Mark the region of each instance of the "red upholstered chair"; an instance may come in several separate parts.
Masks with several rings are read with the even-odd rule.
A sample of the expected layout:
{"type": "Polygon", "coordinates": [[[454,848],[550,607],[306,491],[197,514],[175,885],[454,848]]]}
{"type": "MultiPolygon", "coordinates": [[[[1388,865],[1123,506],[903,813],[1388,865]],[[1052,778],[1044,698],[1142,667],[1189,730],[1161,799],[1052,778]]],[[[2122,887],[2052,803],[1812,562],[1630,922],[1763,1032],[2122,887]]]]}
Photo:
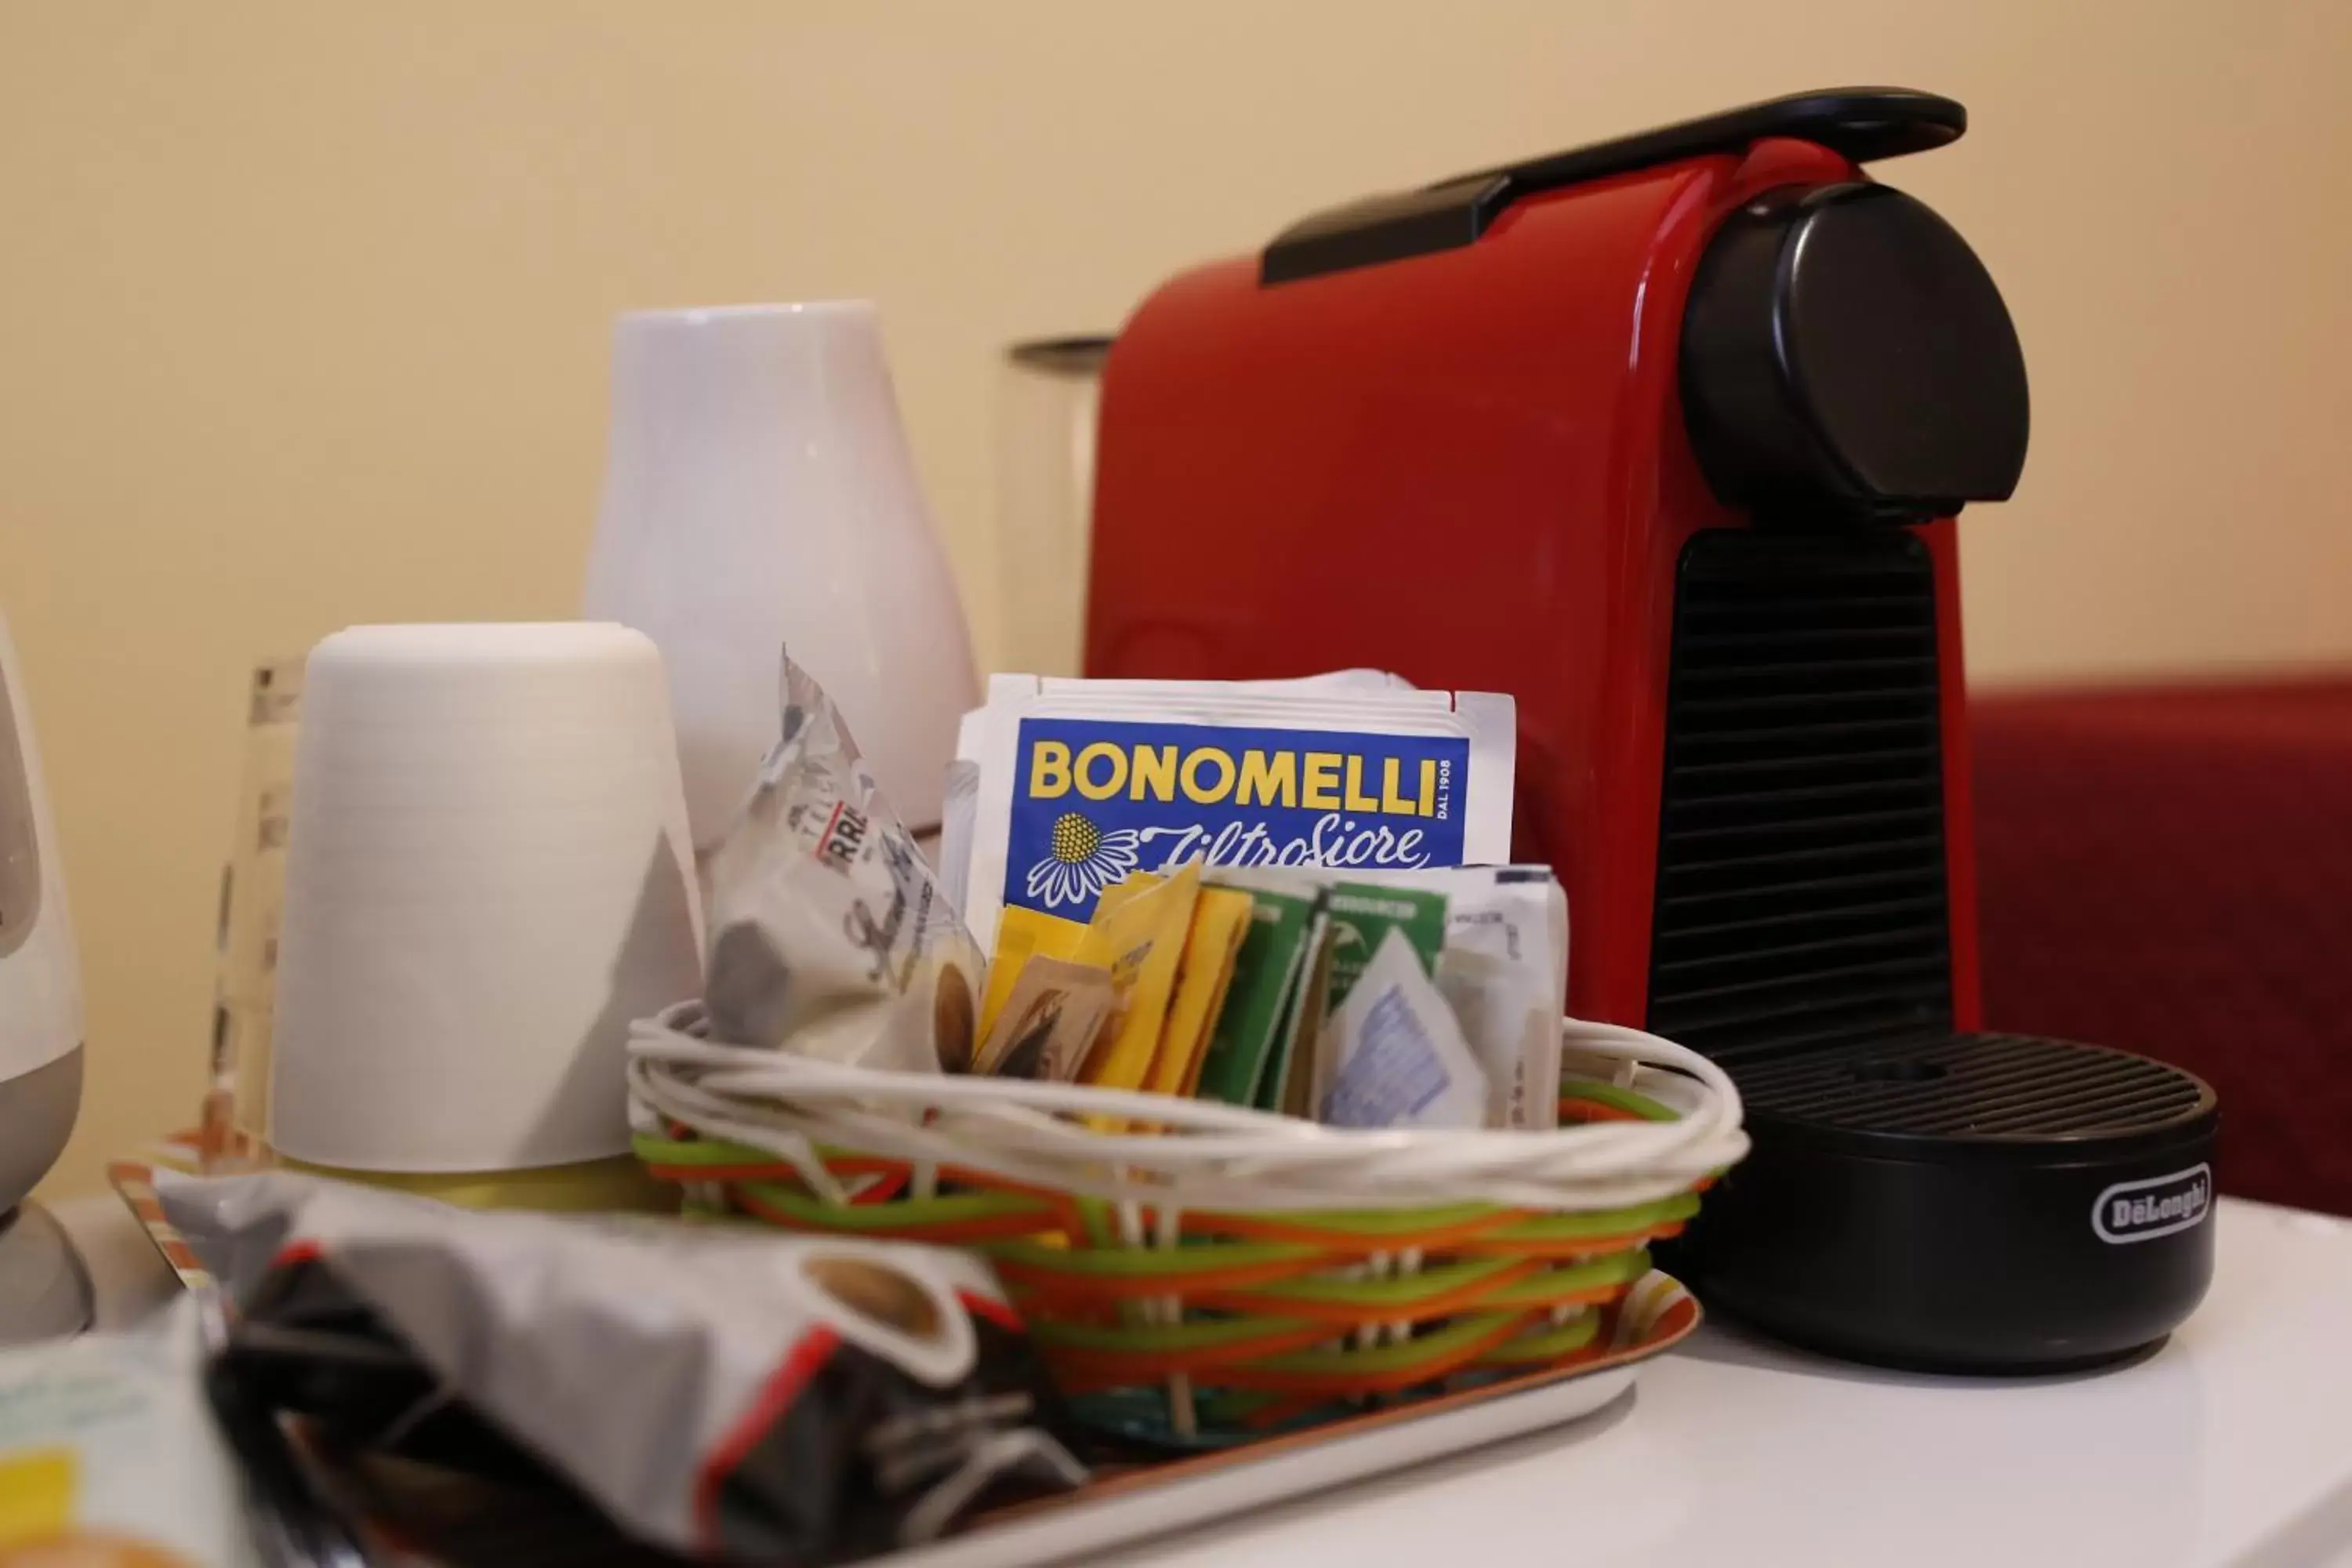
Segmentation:
{"type": "Polygon", "coordinates": [[[1988,1026],[2108,1043],[2197,1071],[2219,1090],[2223,1116],[2218,1177],[2227,1193],[2352,1215],[2352,676],[2332,680],[1986,697],[1972,703],[1985,1004],[1988,1026]]]}

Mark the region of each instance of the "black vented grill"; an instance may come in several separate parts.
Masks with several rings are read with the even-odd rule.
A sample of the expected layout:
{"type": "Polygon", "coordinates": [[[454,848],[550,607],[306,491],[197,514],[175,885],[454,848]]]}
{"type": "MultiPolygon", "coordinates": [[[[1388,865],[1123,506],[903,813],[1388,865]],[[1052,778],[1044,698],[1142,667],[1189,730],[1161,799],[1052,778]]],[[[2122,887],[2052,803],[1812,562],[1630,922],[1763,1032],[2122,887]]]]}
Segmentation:
{"type": "Polygon", "coordinates": [[[1701,532],[1685,548],[1680,563],[1672,648],[1649,1013],[1650,1028],[1731,1063],[1755,1053],[1947,1033],[1951,1018],[1934,568],[1927,548],[1904,531],[1853,530],[1814,536],[1739,529],[1701,532]]]}
{"type": "Polygon", "coordinates": [[[2212,1105],[2212,1092],[2196,1078],[2147,1058],[2083,1044],[2011,1035],[1955,1035],[1888,1051],[1868,1047],[1754,1060],[1740,1069],[1739,1086],[1747,1110],[1754,1116],[1789,1118],[1823,1128],[1847,1127],[1892,1137],[1990,1139],[2092,1138],[2152,1131],[2204,1114],[2212,1105]]]}

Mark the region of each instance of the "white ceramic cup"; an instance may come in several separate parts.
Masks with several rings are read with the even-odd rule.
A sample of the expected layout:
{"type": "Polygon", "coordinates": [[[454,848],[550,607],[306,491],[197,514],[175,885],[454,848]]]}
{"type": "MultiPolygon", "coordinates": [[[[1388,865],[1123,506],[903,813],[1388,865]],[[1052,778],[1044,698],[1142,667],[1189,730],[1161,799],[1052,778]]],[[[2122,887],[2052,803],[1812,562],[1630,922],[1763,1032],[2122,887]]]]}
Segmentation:
{"type": "Polygon", "coordinates": [[[936,829],[960,718],[979,698],[961,603],[910,458],[874,307],[852,300],[632,312],[614,326],[610,439],[603,498],[583,592],[584,614],[641,628],[660,645],[670,676],[689,812],[698,845],[707,848],[723,833],[781,725],[780,651],[786,647],[838,704],[887,798],[912,831],[936,829]]]}
{"type": "Polygon", "coordinates": [[[515,1171],[599,1159],[625,1152],[625,1043],[628,1023],[699,990],[699,918],[667,683],[659,652],[644,635],[613,624],[362,626],[329,637],[310,652],[295,767],[273,1058],[270,1142],[299,1161],[360,1171],[420,1173],[515,1171]]]}

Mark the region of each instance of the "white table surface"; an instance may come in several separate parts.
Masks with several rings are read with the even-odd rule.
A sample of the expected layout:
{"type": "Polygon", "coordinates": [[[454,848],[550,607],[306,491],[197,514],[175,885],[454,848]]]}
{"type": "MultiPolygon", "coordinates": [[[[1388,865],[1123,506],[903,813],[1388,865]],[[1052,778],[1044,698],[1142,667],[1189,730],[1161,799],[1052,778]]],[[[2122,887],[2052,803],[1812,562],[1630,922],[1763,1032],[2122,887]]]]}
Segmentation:
{"type": "MultiPolygon", "coordinates": [[[[1780,1349],[1716,1322],[1643,1371],[1634,1394],[1586,1420],[1388,1478],[1324,1493],[1119,1552],[1119,1563],[1227,1568],[1318,1562],[1363,1568],[1496,1568],[1504,1564],[1868,1564],[1872,1568],[2256,1564],[2352,1564],[2352,1222],[2226,1199],[2217,1206],[2219,1261],[2213,1290],[2189,1322],[2153,1356],[2107,1372],[2041,1379],[1953,1379],[1861,1369],[1780,1349]]],[[[100,1279],[101,1321],[121,1322],[170,1292],[171,1280],[111,1197],[57,1205],[100,1279]]]]}
{"type": "Polygon", "coordinates": [[[1313,1563],[1367,1568],[1497,1568],[1501,1565],[1866,1564],[1873,1568],[2352,1563],[2352,1222],[2224,1199],[2217,1209],[2219,1259],[2213,1289],[2192,1319],[2154,1356],[2105,1373],[2039,1379],[1952,1379],[1861,1369],[1783,1350],[1712,1322],[1681,1350],[1645,1367],[1633,1395],[1575,1425],[1242,1518],[1120,1556],[1121,1563],[1226,1568],[1313,1563]]]}

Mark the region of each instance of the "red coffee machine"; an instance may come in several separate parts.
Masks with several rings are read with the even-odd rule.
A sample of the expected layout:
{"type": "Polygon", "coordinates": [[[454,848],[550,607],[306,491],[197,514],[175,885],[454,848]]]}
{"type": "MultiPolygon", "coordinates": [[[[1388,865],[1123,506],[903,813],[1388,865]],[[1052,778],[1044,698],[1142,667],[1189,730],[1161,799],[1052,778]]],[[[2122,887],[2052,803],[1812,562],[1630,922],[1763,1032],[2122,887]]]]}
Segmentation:
{"type": "Polygon", "coordinates": [[[2158,1339],[2195,1304],[2210,1270],[2211,1091],[2185,1073],[2098,1047],[1980,1034],[1955,517],[1967,502],[2006,499],[2021,472],[2029,425],[2024,360],[1998,289],[1964,240],[1927,206],[1868,177],[1864,163],[1948,144],[1967,124],[1959,104],[1919,92],[1870,89],[1808,93],[1332,209],[1291,226],[1264,250],[1179,275],[1144,302],[1113,343],[1104,382],[1087,644],[1090,676],[1256,679],[1371,665],[1433,687],[1511,691],[1520,712],[1517,854],[1556,867],[1571,904],[1570,1009],[1675,1037],[1730,1066],[1747,1098],[1758,1152],[1709,1203],[1693,1267],[1717,1300],[1791,1337],[1875,1360],[2000,1368],[2101,1360],[2158,1339]],[[2108,1188],[2196,1223],[2116,1241],[2108,1188]]]}

